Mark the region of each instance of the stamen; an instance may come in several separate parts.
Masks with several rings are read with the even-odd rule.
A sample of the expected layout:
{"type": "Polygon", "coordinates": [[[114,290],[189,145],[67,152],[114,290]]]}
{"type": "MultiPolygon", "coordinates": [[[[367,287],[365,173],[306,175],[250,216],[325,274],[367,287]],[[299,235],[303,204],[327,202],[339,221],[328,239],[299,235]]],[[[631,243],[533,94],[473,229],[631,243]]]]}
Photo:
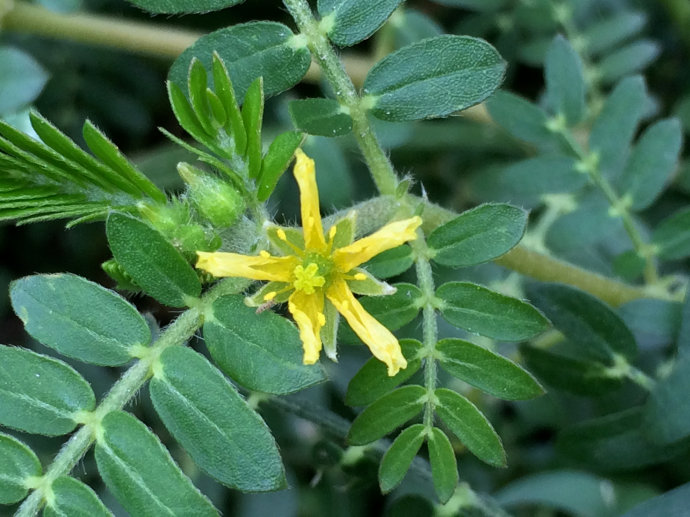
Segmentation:
{"type": "Polygon", "coordinates": [[[321,326],[325,326],[326,322],[326,319],[324,314],[322,313],[318,313],[317,317],[318,319],[318,321],[321,326]]]}
{"type": "Polygon", "coordinates": [[[337,226],[336,225],[332,225],[329,231],[329,239],[332,240],[333,240],[336,234],[337,230],[337,226]]]}
{"type": "Polygon", "coordinates": [[[361,273],[357,273],[354,275],[354,279],[359,281],[366,280],[367,278],[367,276],[365,274],[361,273]]]}
{"type": "Polygon", "coordinates": [[[272,291],[267,293],[263,296],[263,300],[266,301],[270,301],[274,299],[277,296],[278,292],[276,291],[272,291]]]}
{"type": "Polygon", "coordinates": [[[315,291],[314,287],[322,287],[325,283],[325,278],[317,273],[319,273],[318,264],[311,262],[305,269],[302,265],[298,265],[294,270],[295,279],[293,283],[294,288],[302,291],[306,294],[313,294],[315,291]]]}
{"type": "Polygon", "coordinates": [[[278,228],[276,232],[279,239],[283,240],[283,241],[287,242],[287,237],[285,232],[282,228],[278,228]]]}
{"type": "Polygon", "coordinates": [[[259,253],[259,255],[263,258],[270,258],[270,253],[265,250],[261,250],[259,253]]]}

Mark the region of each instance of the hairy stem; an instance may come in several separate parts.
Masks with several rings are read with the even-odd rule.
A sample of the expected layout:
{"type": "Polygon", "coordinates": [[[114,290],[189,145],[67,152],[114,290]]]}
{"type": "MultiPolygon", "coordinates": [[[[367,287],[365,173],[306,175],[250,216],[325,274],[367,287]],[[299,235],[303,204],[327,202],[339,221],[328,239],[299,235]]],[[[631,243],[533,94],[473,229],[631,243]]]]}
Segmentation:
{"type": "Polygon", "coordinates": [[[435,301],[435,288],[432,269],[428,257],[428,249],[423,232],[420,229],[416,240],[410,242],[415,255],[415,264],[418,283],[424,302],[422,307],[423,327],[423,347],[425,360],[424,365],[424,385],[427,391],[427,400],[425,404],[423,421],[429,432],[433,426],[434,420],[434,392],[436,388],[437,374],[437,366],[435,356],[436,345],[438,336],[435,301]]]}
{"type": "Polygon", "coordinates": [[[323,33],[306,0],[284,0],[285,5],[295,21],[300,31],[307,39],[308,45],[321,69],[325,78],[331,85],[339,102],[349,113],[353,121],[353,132],[366,161],[378,190],[382,195],[391,195],[395,193],[398,181],[392,165],[386,154],[381,147],[367,117],[367,111],[362,104],[361,99],[335,50],[323,33]]]}

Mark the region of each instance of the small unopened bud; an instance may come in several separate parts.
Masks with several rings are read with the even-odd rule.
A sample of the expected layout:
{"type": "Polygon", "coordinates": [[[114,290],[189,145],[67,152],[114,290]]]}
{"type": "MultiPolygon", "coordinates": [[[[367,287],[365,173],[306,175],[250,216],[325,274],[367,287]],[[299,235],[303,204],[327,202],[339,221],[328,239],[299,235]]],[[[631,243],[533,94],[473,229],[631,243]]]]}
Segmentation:
{"type": "Polygon", "coordinates": [[[177,167],[179,174],[189,186],[188,196],[200,214],[204,217],[215,227],[227,227],[232,225],[244,211],[245,207],[244,199],[234,186],[216,176],[208,174],[182,161],[177,167]]]}
{"type": "Polygon", "coordinates": [[[142,203],[137,207],[140,213],[157,229],[164,234],[168,235],[182,224],[186,224],[190,218],[189,207],[183,202],[177,199],[172,199],[167,204],[149,203],[142,203]]]}

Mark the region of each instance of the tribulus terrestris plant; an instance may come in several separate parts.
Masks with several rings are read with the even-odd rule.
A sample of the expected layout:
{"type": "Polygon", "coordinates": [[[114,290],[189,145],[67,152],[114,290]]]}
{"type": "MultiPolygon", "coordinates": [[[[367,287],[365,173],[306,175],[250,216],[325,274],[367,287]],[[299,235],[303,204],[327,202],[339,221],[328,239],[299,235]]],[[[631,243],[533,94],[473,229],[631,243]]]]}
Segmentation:
{"type": "Polygon", "coordinates": [[[690,247],[690,168],[682,156],[682,135],[690,129],[690,76],[678,66],[690,53],[690,6],[683,1],[503,0],[383,0],[286,0],[277,7],[233,0],[133,0],[125,13],[138,21],[60,13],[81,8],[68,0],[32,3],[0,3],[0,219],[40,233],[4,227],[11,310],[0,356],[0,503],[17,516],[308,515],[684,516],[690,501],[690,473],[685,465],[690,442],[690,304],[687,294],[690,247]],[[83,266],[31,262],[54,246],[43,235],[59,221],[70,231],[54,230],[83,266]],[[148,14],[191,15],[224,10],[195,22],[203,35],[151,21],[148,14]],[[174,59],[165,82],[171,112],[163,108],[160,61],[104,50],[102,46],[174,59]],[[97,244],[104,227],[107,252],[97,244]]]}

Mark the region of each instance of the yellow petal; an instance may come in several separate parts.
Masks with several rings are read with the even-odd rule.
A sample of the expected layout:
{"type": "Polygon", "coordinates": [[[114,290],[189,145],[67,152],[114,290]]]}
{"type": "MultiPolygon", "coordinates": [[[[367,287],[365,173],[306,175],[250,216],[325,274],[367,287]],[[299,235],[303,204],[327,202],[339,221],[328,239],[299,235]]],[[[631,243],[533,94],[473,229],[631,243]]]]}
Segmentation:
{"type": "Polygon", "coordinates": [[[369,348],[374,356],[386,364],[389,377],[397,374],[400,369],[406,367],[407,363],[402,353],[397,339],[390,331],[367,312],[354,296],[343,279],[338,279],[328,288],[327,297],[345,318],[353,330],[369,348]]]}
{"type": "Polygon", "coordinates": [[[288,301],[288,308],[299,329],[304,351],[303,360],[303,364],[313,364],[318,361],[322,345],[320,331],[326,321],[323,313],[324,307],[324,299],[322,291],[320,290],[309,295],[301,291],[295,291],[290,297],[288,301]]]}
{"type": "Polygon", "coordinates": [[[422,221],[421,217],[416,216],[411,218],[394,222],[386,225],[372,234],[334,251],[333,258],[336,265],[341,272],[347,272],[372,258],[382,252],[400,245],[408,241],[416,239],[416,229],[421,225],[422,221]]]}
{"type": "Polygon", "coordinates": [[[294,256],[282,257],[275,257],[265,253],[258,256],[250,256],[233,253],[219,252],[207,252],[197,251],[198,259],[196,267],[208,272],[217,277],[240,277],[258,280],[289,282],[294,268],[299,264],[299,260],[294,256]]]}
{"type": "Polygon", "coordinates": [[[325,241],[320,213],[318,193],[315,175],[315,168],[314,161],[305,154],[300,148],[295,151],[296,161],[294,168],[294,175],[299,186],[302,224],[304,234],[305,246],[306,250],[319,250],[325,247],[325,241]]]}

